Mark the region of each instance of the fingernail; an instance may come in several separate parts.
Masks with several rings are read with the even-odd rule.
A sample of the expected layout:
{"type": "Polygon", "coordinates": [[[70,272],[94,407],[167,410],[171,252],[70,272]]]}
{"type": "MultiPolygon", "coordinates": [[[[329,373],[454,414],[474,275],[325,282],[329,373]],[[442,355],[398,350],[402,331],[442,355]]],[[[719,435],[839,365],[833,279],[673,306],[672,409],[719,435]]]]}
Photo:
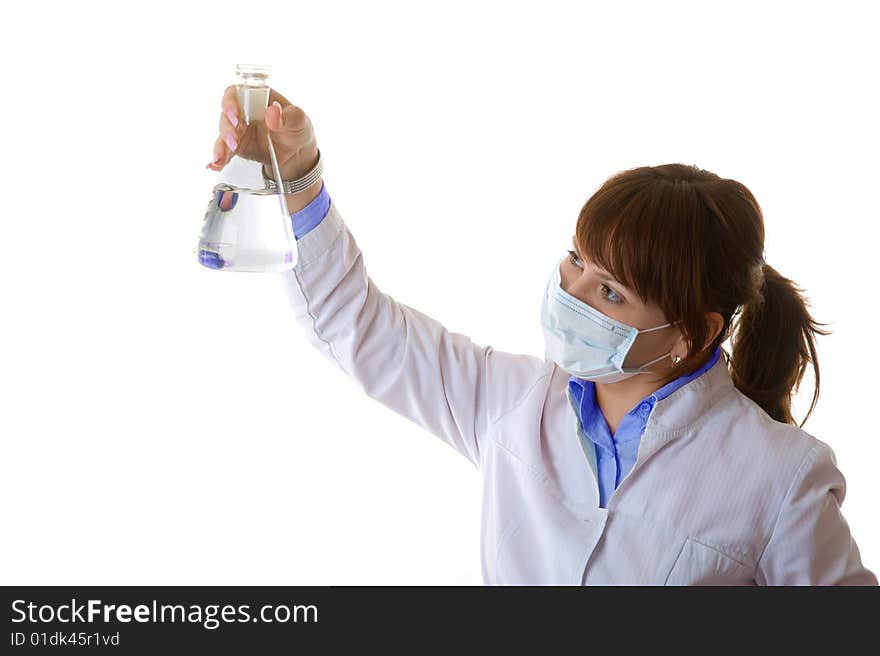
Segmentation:
{"type": "Polygon", "coordinates": [[[239,121],[235,115],[233,108],[229,108],[225,111],[227,116],[234,127],[237,127],[239,121]]]}
{"type": "Polygon", "coordinates": [[[232,151],[236,150],[238,144],[235,138],[231,135],[225,135],[224,139],[226,143],[232,151]]]}

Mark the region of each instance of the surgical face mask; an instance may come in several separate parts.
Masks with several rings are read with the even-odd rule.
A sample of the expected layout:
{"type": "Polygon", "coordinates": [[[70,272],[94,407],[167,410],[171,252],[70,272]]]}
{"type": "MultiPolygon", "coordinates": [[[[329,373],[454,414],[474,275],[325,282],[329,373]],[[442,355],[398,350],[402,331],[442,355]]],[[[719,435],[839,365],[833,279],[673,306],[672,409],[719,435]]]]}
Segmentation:
{"type": "Polygon", "coordinates": [[[545,341],[545,357],[553,361],[564,370],[575,376],[595,382],[610,383],[620,381],[641,373],[651,373],[644,368],[670,355],[671,351],[636,368],[624,368],[623,364],[632,345],[639,334],[661,329],[674,324],[668,323],[651,328],[640,330],[611,318],[569,294],[561,287],[560,260],[549,279],[542,305],[541,318],[545,341]]]}

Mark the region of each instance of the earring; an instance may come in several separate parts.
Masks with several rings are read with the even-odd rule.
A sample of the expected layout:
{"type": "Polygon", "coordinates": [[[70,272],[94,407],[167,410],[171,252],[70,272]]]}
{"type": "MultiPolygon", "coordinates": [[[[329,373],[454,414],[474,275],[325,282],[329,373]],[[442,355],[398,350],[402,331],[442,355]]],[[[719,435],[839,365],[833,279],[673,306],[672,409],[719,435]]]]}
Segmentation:
{"type": "Polygon", "coordinates": [[[672,366],[676,366],[681,361],[681,357],[676,355],[672,356],[671,357],[673,362],[672,366]]]}

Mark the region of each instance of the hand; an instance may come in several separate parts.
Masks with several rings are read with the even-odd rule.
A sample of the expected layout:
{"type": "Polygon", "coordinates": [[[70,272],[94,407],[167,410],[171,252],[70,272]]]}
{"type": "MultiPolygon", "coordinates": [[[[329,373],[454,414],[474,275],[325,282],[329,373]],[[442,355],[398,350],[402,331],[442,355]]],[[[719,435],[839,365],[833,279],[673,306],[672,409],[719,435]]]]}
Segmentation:
{"type": "Polygon", "coordinates": [[[283,180],[303,177],[314,165],[318,159],[317,145],[311,121],[302,109],[292,104],[278,92],[270,88],[269,101],[263,121],[252,121],[250,125],[246,125],[237,99],[236,85],[227,87],[222,98],[219,126],[220,135],[214,144],[214,160],[205,167],[220,172],[234,155],[262,163],[267,176],[273,177],[271,160],[266,135],[270,134],[283,180]],[[238,122],[234,126],[230,115],[238,122]]]}

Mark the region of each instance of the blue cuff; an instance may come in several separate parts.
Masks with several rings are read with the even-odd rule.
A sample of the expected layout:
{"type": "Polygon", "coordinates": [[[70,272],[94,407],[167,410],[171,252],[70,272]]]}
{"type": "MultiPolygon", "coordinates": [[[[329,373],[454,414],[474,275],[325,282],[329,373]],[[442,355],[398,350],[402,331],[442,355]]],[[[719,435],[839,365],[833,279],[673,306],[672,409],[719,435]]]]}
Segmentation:
{"type": "Polygon", "coordinates": [[[320,223],[329,211],[330,201],[330,196],[322,179],[322,186],[319,193],[307,206],[296,212],[291,213],[291,218],[293,227],[294,235],[297,240],[301,238],[320,223]]]}

